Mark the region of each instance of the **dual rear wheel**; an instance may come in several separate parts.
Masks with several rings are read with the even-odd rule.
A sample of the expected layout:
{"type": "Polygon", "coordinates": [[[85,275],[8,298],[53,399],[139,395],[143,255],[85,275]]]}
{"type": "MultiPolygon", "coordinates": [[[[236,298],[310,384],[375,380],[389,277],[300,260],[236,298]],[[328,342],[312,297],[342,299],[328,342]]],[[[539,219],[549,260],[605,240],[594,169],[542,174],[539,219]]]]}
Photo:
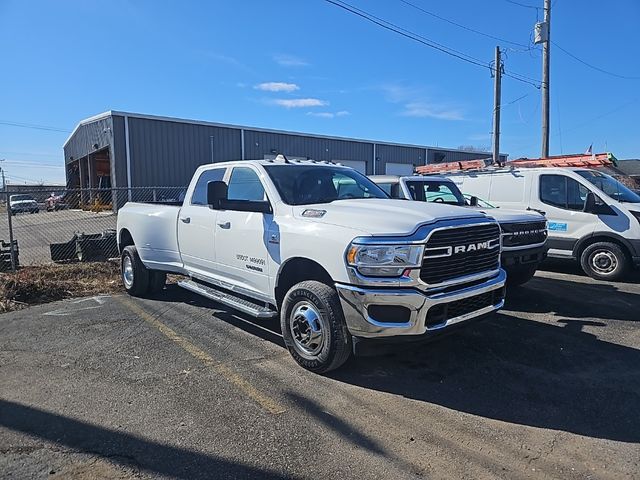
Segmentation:
{"type": "Polygon", "coordinates": [[[166,282],[166,273],[147,269],[139,258],[136,247],[131,245],[124,248],[121,257],[121,275],[123,284],[126,291],[133,296],[143,296],[147,294],[155,293],[163,289],[166,282]]]}

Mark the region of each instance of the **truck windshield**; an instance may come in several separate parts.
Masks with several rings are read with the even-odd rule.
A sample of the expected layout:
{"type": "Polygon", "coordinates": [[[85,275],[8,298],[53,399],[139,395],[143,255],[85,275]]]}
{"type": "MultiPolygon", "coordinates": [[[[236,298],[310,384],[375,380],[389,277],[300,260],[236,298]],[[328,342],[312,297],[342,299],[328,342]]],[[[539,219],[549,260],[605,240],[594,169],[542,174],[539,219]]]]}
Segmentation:
{"type": "Polygon", "coordinates": [[[612,198],[620,202],[633,203],[640,203],[640,196],[617,180],[610,176],[593,170],[582,170],[575,172],[577,173],[612,198]]]}
{"type": "Polygon", "coordinates": [[[300,165],[266,165],[265,169],[276,187],[283,201],[290,205],[304,205],[320,203],[329,203],[336,200],[376,198],[390,198],[383,190],[366,177],[353,169],[338,166],[300,165]]]}
{"type": "Polygon", "coordinates": [[[406,183],[413,200],[430,202],[443,203],[453,205],[464,206],[466,205],[464,197],[458,188],[453,182],[437,180],[408,180],[406,183]]]}

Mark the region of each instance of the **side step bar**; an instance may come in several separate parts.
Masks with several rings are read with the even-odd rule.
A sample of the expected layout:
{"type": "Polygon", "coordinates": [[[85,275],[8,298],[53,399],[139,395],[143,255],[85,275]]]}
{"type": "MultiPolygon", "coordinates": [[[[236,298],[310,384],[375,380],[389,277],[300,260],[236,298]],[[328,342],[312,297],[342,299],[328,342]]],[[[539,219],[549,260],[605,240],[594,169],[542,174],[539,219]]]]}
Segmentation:
{"type": "Polygon", "coordinates": [[[178,281],[178,286],[212,300],[258,318],[272,318],[278,315],[278,313],[265,306],[261,306],[243,298],[238,297],[230,293],[221,291],[207,285],[189,280],[178,281]]]}

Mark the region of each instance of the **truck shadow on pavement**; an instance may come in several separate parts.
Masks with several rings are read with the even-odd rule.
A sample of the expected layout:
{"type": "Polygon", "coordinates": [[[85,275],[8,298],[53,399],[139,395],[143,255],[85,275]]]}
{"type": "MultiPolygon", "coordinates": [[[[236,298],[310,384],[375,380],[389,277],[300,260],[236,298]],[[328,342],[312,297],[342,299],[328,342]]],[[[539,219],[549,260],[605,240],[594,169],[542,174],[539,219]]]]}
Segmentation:
{"type": "MultiPolygon", "coordinates": [[[[334,380],[378,391],[386,392],[472,414],[516,424],[565,431],[596,438],[640,443],[640,417],[637,413],[640,402],[640,350],[600,340],[597,336],[584,331],[585,326],[607,328],[607,321],[638,321],[638,295],[618,291],[615,286],[603,284],[585,284],[550,278],[538,278],[509,293],[505,310],[540,313],[554,313],[555,324],[519,318],[506,312],[426,344],[403,344],[387,355],[354,359],[338,370],[327,375],[334,380]]],[[[217,310],[211,315],[283,348],[278,319],[256,320],[170,286],[158,300],[180,302],[217,310]]]]}
{"type": "MultiPolygon", "coordinates": [[[[589,279],[588,274],[587,276],[579,265],[577,261],[553,258],[548,258],[539,266],[538,270],[564,274],[574,275],[589,279]]],[[[636,284],[640,283],[640,269],[634,269],[628,273],[625,279],[618,283],[623,283],[636,284]]]]}
{"type": "Polygon", "coordinates": [[[278,479],[291,478],[271,471],[237,463],[221,458],[148,440],[129,434],[94,425],[32,407],[0,399],[0,426],[37,437],[43,440],[56,443],[71,450],[100,456],[120,465],[140,469],[173,478],[188,479],[203,478],[257,478],[278,479]]]}
{"type": "Polygon", "coordinates": [[[581,330],[585,324],[603,325],[602,322],[585,322],[561,318],[560,327],[523,319],[506,314],[498,314],[495,318],[431,343],[382,357],[357,359],[330,376],[343,382],[439,405],[466,413],[522,425],[565,431],[587,436],[635,443],[640,442],[640,417],[637,412],[640,401],[640,351],[635,349],[599,340],[593,335],[581,330]]]}
{"type": "Polygon", "coordinates": [[[506,300],[505,309],[514,311],[534,313],[554,313],[556,317],[568,317],[582,319],[618,320],[632,322],[640,322],[640,295],[621,291],[614,284],[598,283],[582,283],[553,278],[535,277],[524,285],[516,288],[508,289],[506,300]]]}

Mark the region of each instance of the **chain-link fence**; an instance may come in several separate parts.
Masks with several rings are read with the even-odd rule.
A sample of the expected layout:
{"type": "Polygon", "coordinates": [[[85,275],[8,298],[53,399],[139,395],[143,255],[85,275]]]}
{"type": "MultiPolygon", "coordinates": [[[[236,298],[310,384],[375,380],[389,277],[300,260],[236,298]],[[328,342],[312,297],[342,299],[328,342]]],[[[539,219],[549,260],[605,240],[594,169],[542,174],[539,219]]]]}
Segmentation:
{"type": "Polygon", "coordinates": [[[12,191],[9,186],[0,203],[0,271],[10,271],[21,266],[36,265],[51,263],[101,261],[118,256],[116,236],[117,211],[129,201],[149,203],[169,203],[182,202],[187,187],[160,187],[97,189],[63,189],[58,191],[26,190],[12,191]]]}

